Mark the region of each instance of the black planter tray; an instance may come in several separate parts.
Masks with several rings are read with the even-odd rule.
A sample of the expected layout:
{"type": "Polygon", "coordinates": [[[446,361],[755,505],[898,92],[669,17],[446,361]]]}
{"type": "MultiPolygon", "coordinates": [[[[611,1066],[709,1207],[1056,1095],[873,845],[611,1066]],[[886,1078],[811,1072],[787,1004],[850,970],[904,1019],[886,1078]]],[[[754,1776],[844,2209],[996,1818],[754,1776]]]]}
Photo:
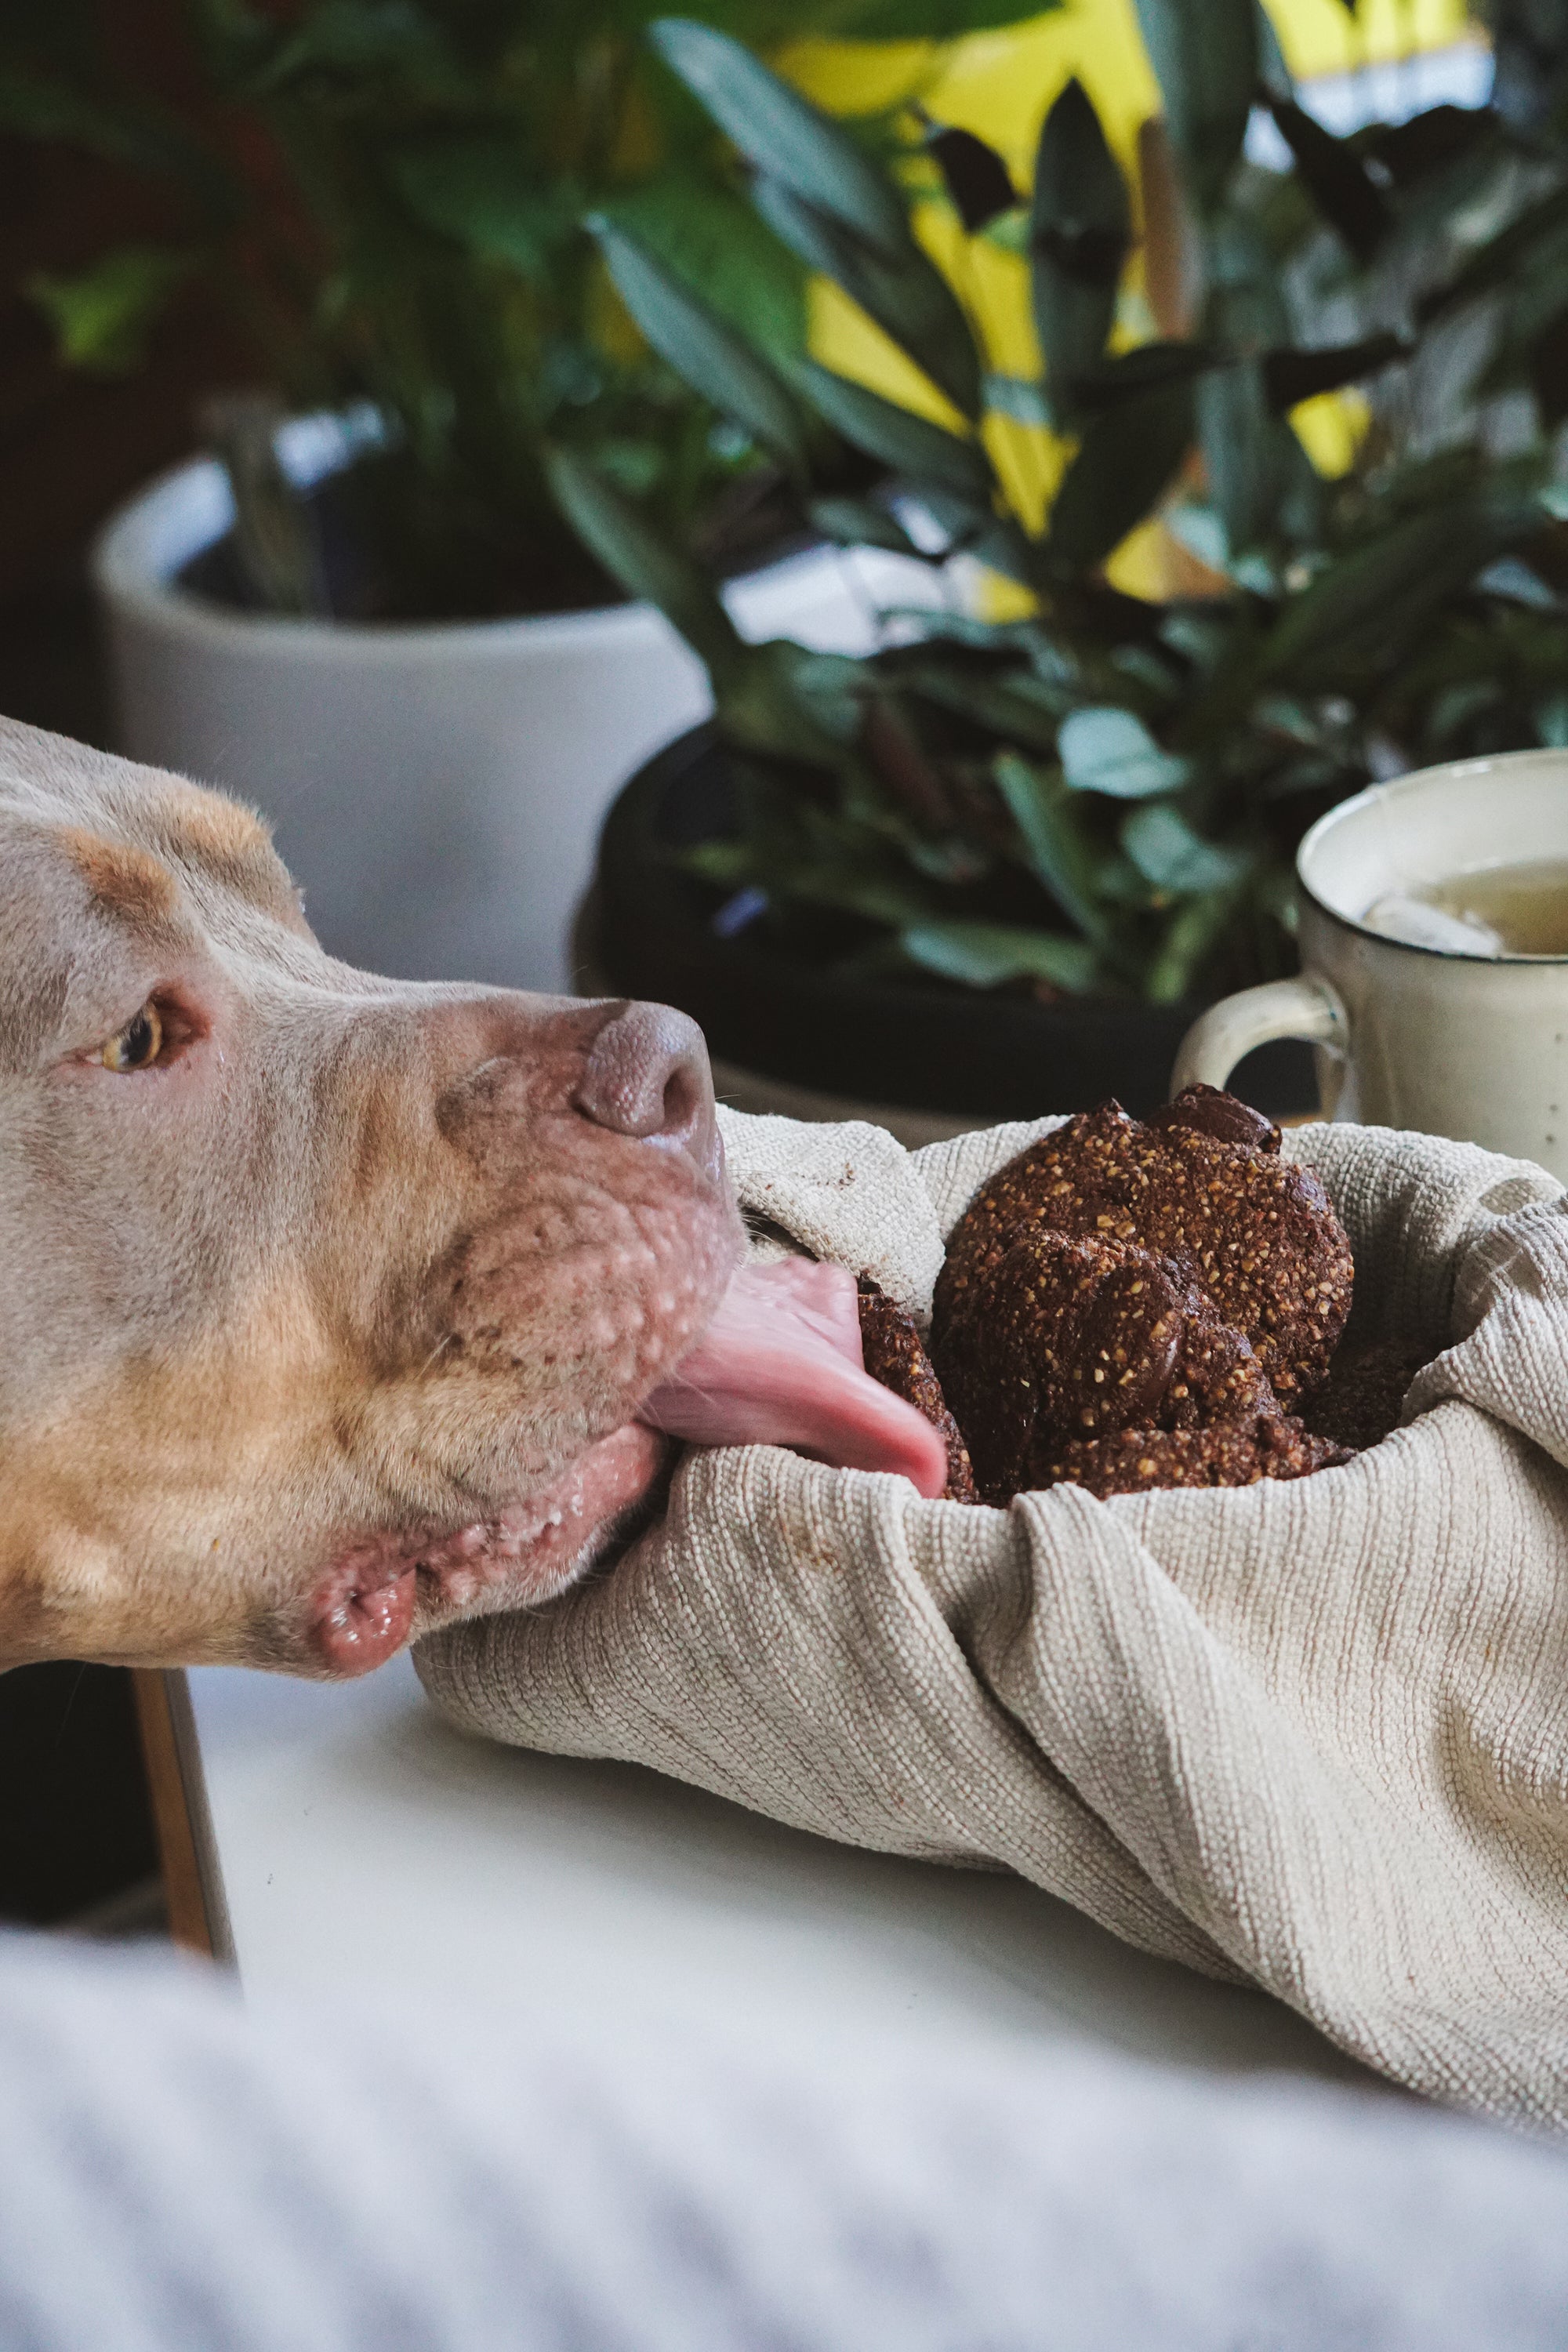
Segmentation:
{"type": "MultiPolygon", "coordinates": [[[[701,1024],[714,1055],[770,1079],[858,1100],[992,1121],[1088,1108],[1112,1094],[1135,1113],[1163,1102],[1179,1042],[1203,1005],[1197,999],[1163,1007],[1104,997],[1052,1003],[928,982],[855,979],[790,958],[745,935],[725,940],[711,928],[712,891],[672,862],[669,852],[731,831],[732,791],[724,754],[707,728],[676,740],[634,776],[612,807],[600,843],[596,954],[614,990],[677,1005],[701,1024]]],[[[1307,1047],[1285,1042],[1262,1048],[1240,1066],[1234,1084],[1247,1098],[1278,1117],[1311,1109],[1318,1100],[1310,1055],[1307,1047]]]]}

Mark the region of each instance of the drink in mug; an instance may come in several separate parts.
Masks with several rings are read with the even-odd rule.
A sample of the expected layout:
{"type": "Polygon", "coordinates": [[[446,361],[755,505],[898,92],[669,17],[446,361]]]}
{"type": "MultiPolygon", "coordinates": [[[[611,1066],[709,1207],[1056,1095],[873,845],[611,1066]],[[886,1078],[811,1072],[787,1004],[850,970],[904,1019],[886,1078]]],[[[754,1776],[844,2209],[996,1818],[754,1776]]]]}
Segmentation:
{"type": "Polygon", "coordinates": [[[1173,1088],[1201,1080],[1222,1086],[1245,1053],[1274,1037],[1302,1037],[1317,1044],[1323,1103],[1328,1115],[1466,1139],[1542,1165],[1568,1182],[1568,752],[1526,751],[1451,763],[1371,788],[1331,811],[1305,836],[1297,857],[1301,975],[1225,998],[1194,1024],[1178,1054],[1173,1088]]]}
{"type": "Polygon", "coordinates": [[[1417,893],[1414,898],[1385,900],[1371,908],[1367,919],[1372,928],[1388,935],[1490,956],[1568,957],[1568,859],[1540,859],[1483,866],[1448,877],[1417,893]]]}

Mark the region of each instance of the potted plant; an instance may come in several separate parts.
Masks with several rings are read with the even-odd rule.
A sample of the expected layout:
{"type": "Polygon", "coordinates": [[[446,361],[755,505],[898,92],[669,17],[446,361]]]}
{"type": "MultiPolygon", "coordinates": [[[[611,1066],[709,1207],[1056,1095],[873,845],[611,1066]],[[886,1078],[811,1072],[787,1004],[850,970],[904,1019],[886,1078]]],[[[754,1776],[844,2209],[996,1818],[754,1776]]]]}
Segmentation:
{"type": "MultiPolygon", "coordinates": [[[[163,308],[206,291],[250,337],[267,395],[216,402],[206,422],[216,456],[180,469],[110,524],[97,554],[127,751],[240,789],[270,814],[330,946],[387,969],[561,985],[564,924],[609,793],[649,748],[708,707],[700,669],[657,612],[629,604],[558,513],[541,457],[547,436],[594,456],[710,574],[745,571],[802,539],[805,523],[780,475],[642,341],[616,297],[581,217],[590,207],[630,225],[678,278],[699,277],[721,312],[786,368],[804,341],[803,267],[761,230],[714,166],[718,143],[679,87],[646,58],[639,16],[597,0],[568,9],[429,0],[191,1],[190,51],[176,100],[116,65],[114,13],[99,0],[21,10],[0,36],[0,126],[90,150],[158,179],[168,192],[167,234],[106,253],[87,271],[29,280],[72,363],[110,371],[133,365],[163,308]]],[[[741,625],[864,642],[863,602],[837,562],[816,555],[736,592],[741,625]]],[[[859,0],[830,13],[844,30],[951,32],[1019,13],[992,0],[859,0]]],[[[814,13],[734,0],[726,20],[763,43],[810,28],[814,13]]]]}
{"type": "MultiPolygon", "coordinates": [[[[784,383],[759,346],[712,314],[695,336],[658,257],[606,231],[609,264],[656,346],[765,439],[756,376],[884,466],[889,481],[844,531],[985,565],[1011,584],[1016,618],[928,612],[913,640],[853,661],[740,641],[706,586],[655,523],[576,450],[556,453],[557,484],[586,540],[629,586],[661,601],[710,668],[717,722],[634,779],[610,816],[600,854],[593,953],[614,987],[675,998],[700,1018],[740,1100],[889,1107],[907,1132],[1120,1095],[1135,1107],[1159,1097],[1179,1034],[1205,998],[1292,967],[1290,857],[1308,822],[1373,777],[1468,752],[1568,741],[1568,562],[1556,453],[1568,403],[1568,154],[1559,107],[1562,60],[1503,16],[1497,100],[1334,139],[1299,108],[1250,0],[1138,0],[1181,181],[1185,313],[1136,341],[1124,333],[1137,210],[1087,98],[1070,84],[1046,113],[1028,201],[981,142],[911,121],[907,154],[883,169],[736,45],[703,27],[667,24],[655,38],[736,144],[760,215],[870,309],[931,382],[924,416],[816,367],[784,383]],[[963,230],[1026,255],[1041,370],[999,378],[972,319],[932,333],[908,226],[911,207],[943,203],[963,230]],[[1161,517],[1173,550],[1168,593],[1132,596],[1110,585],[1105,567],[1130,532],[1161,517]],[[1324,394],[1340,396],[1347,463],[1334,479],[1315,471],[1290,419],[1324,394]],[[1261,104],[1284,137],[1291,167],[1264,171],[1242,154],[1250,111],[1261,104]],[[1059,472],[1044,526],[1028,522],[1021,461],[1059,472]]],[[[809,479],[811,451],[777,425],[772,446],[809,479]]],[[[1277,1068],[1264,1098],[1300,1083],[1277,1068]]]]}

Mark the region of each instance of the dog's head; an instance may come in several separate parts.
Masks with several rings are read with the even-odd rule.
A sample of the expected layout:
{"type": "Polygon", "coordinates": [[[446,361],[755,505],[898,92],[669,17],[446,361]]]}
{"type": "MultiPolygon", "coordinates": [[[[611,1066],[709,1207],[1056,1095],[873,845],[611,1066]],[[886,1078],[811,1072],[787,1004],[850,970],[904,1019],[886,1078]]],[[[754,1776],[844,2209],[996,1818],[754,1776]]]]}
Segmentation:
{"type": "Polygon", "coordinates": [[[317,945],[265,830],[247,810],[181,781],[0,721],[0,1451],[6,1476],[0,1553],[0,1664],[57,1654],[144,1663],[228,1661],[339,1674],[378,1664],[407,1638],[464,1611],[541,1599],[565,1583],[650,1486],[661,1442],[630,1416],[711,1316],[740,1251],[700,1033],[668,1009],[384,982],[331,961],[317,945]]]}

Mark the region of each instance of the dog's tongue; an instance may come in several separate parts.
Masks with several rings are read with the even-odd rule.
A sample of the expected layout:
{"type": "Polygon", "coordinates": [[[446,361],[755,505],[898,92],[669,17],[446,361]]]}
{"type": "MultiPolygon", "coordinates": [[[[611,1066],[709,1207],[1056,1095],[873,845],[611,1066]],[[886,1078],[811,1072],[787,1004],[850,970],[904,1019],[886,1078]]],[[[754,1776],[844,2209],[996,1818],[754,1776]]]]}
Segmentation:
{"type": "Polygon", "coordinates": [[[865,1373],[854,1276],[841,1266],[795,1259],[738,1270],[702,1338],[641,1408],[640,1420],[704,1446],[774,1443],[838,1466],[902,1473],[924,1496],[940,1496],[947,1478],[946,1444],[924,1416],[865,1373]]]}

